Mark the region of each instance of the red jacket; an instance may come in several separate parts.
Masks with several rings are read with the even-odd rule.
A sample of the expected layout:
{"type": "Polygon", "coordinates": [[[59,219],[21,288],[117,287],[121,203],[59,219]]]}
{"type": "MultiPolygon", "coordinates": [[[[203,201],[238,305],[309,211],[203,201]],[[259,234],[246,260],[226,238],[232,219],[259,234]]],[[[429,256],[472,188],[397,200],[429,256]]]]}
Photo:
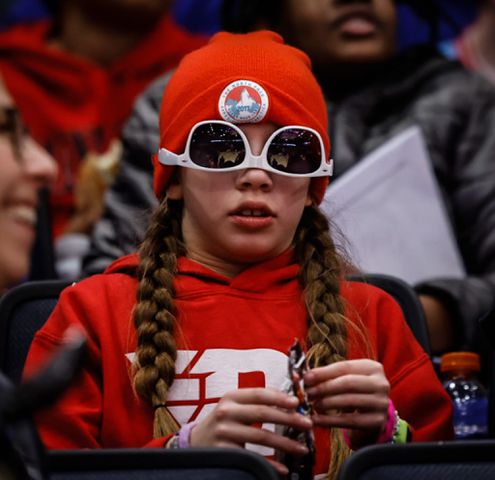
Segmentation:
{"type": "Polygon", "coordinates": [[[176,66],[183,55],[203,45],[207,37],[191,35],[175,24],[170,16],[165,16],[158,24],[135,48],[106,68],[101,67],[85,59],[50,46],[47,40],[52,26],[48,20],[19,26],[0,34],[0,72],[33,137],[53,154],[59,164],[59,178],[53,190],[52,207],[56,235],[61,232],[72,212],[73,200],[73,189],[77,176],[79,163],[88,151],[105,152],[111,140],[119,136],[124,122],[129,115],[136,96],[143,91],[148,84],[162,73],[176,66]]]}
{"type": "MultiPolygon", "coordinates": [[[[180,424],[204,417],[226,391],[249,386],[268,386],[280,388],[287,374],[287,352],[296,337],[304,340],[306,331],[306,314],[297,277],[299,267],[291,262],[291,251],[279,257],[249,268],[231,280],[186,258],[181,258],[175,282],[179,329],[176,336],[179,350],[176,373],[167,404],[180,424]]],[[[56,406],[39,417],[38,424],[42,438],[49,448],[84,448],[162,446],[166,439],[152,440],[152,408],[133,393],[130,375],[130,368],[136,341],[131,315],[135,301],[136,279],[118,271],[137,262],[134,255],[115,261],[104,274],[91,277],[65,290],[52,316],[36,336],[28,356],[26,370],[37,368],[45,357],[59,345],[64,331],[70,323],[82,325],[89,335],[89,358],[80,378],[59,401],[56,406]]],[[[450,400],[436,377],[429,359],[414,338],[403,318],[399,306],[385,292],[361,283],[343,282],[340,289],[347,306],[346,313],[352,321],[365,327],[377,360],[382,363],[391,386],[391,397],[400,415],[414,428],[413,439],[419,441],[447,439],[451,437],[450,400]]],[[[323,429],[317,429],[317,473],[326,472],[329,460],[329,434],[323,429]]],[[[349,328],[349,359],[367,356],[361,339],[349,328]]]]}

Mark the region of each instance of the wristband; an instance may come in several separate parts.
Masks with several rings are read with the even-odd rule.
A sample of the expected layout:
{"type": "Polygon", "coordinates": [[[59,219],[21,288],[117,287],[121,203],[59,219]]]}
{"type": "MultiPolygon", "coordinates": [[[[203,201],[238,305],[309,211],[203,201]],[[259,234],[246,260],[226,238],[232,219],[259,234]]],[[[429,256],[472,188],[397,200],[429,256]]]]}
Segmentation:
{"type": "Polygon", "coordinates": [[[394,429],[392,440],[392,444],[404,444],[410,442],[411,433],[410,426],[406,421],[399,418],[399,419],[394,429]]]}
{"type": "Polygon", "coordinates": [[[378,438],[376,442],[378,444],[384,443],[388,443],[392,442],[396,425],[398,424],[399,418],[398,414],[391,399],[389,399],[388,414],[388,420],[385,428],[378,438]]]}
{"type": "Polygon", "coordinates": [[[189,448],[190,446],[190,437],[192,429],[195,427],[197,422],[191,422],[183,425],[180,429],[178,433],[178,447],[181,448],[189,448]]]}
{"type": "MultiPolygon", "coordinates": [[[[375,442],[376,444],[389,443],[407,443],[408,424],[400,419],[391,399],[389,399],[388,412],[388,419],[384,429],[375,442]],[[406,425],[405,435],[403,428],[402,423],[406,425]]],[[[348,429],[343,429],[343,437],[345,442],[352,451],[353,449],[348,429]]]]}

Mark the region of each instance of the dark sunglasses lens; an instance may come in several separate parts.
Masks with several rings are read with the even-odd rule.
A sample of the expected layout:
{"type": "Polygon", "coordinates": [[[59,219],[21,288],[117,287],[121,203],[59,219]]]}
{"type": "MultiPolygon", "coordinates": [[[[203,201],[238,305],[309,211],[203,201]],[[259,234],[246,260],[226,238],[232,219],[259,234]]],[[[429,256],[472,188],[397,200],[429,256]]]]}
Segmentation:
{"type": "Polygon", "coordinates": [[[227,125],[211,123],[198,126],[194,131],[191,140],[189,154],[192,161],[196,164],[205,168],[218,169],[230,168],[239,165],[244,160],[245,154],[245,146],[243,140],[237,131],[233,128],[227,125]]]}
{"type": "Polygon", "coordinates": [[[268,162],[271,167],[282,172],[296,174],[307,174],[315,172],[320,167],[322,154],[320,142],[316,135],[309,131],[297,128],[293,128],[282,131],[273,138],[269,146],[267,154],[268,162]]]}

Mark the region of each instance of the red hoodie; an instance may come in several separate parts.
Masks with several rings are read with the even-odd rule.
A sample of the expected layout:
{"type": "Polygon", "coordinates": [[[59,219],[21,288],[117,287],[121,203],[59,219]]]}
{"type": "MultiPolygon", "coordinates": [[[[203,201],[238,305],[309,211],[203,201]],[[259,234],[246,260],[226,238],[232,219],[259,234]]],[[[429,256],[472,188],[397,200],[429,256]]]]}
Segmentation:
{"type": "MultiPolygon", "coordinates": [[[[280,388],[287,375],[287,352],[295,338],[305,339],[307,317],[297,276],[299,267],[291,262],[291,251],[247,269],[233,279],[222,276],[186,258],[180,258],[175,283],[178,317],[176,378],[171,388],[167,405],[180,424],[203,418],[226,392],[242,387],[265,386],[280,388]]],[[[137,283],[135,278],[120,271],[138,263],[134,255],[115,261],[104,274],[91,277],[65,290],[54,312],[44,327],[37,333],[27,359],[26,372],[39,367],[45,357],[59,345],[64,331],[71,324],[83,325],[89,337],[89,358],[80,378],[52,409],[39,416],[38,424],[42,438],[49,449],[163,446],[166,438],[152,440],[153,409],[133,393],[130,369],[136,342],[132,318],[137,283]]],[[[449,398],[437,378],[428,357],[418,344],[404,321],[399,306],[383,291],[361,283],[345,282],[340,286],[348,317],[357,325],[364,326],[376,359],[382,363],[391,387],[391,397],[399,413],[414,429],[413,440],[423,441],[451,438],[451,406],[449,398]]],[[[326,429],[316,429],[317,458],[316,473],[326,473],[329,460],[329,435],[326,429]]],[[[349,358],[367,357],[362,339],[349,328],[349,358]]]]}
{"type": "Polygon", "coordinates": [[[59,165],[59,177],[53,189],[52,206],[55,234],[60,234],[72,212],[74,187],[81,159],[90,151],[101,153],[107,150],[111,140],[119,136],[137,95],[143,91],[148,84],[162,73],[176,66],[185,54],[203,45],[207,37],[192,35],[183,30],[167,15],[158,24],[135,48],[106,68],[97,65],[85,59],[50,46],[47,42],[52,26],[50,20],[19,26],[0,34],[0,72],[33,137],[53,154],[59,165]]]}

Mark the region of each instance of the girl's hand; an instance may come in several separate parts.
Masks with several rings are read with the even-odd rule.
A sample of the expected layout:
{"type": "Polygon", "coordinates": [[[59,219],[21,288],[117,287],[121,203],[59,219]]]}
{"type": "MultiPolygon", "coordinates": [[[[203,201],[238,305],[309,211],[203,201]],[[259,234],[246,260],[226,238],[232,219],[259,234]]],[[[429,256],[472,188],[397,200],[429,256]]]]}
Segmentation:
{"type": "Polygon", "coordinates": [[[382,365],[378,362],[367,359],[343,361],[310,370],[304,377],[305,385],[308,396],[315,410],[313,421],[315,425],[326,427],[348,428],[352,445],[356,448],[373,443],[383,431],[387,423],[390,385],[385,376],[382,365]]]}
{"type": "MultiPolygon", "coordinates": [[[[190,443],[192,447],[211,447],[244,448],[246,442],[273,448],[296,455],[302,456],[308,452],[306,447],[295,441],[273,432],[261,429],[252,424],[269,423],[294,427],[300,430],[310,430],[313,425],[311,420],[294,411],[298,403],[297,399],[277,390],[265,388],[246,388],[229,392],[222,398],[213,411],[194,427],[191,432],[190,443]]],[[[269,460],[278,472],[284,475],[288,473],[286,467],[280,463],[273,460],[269,460]]]]}

